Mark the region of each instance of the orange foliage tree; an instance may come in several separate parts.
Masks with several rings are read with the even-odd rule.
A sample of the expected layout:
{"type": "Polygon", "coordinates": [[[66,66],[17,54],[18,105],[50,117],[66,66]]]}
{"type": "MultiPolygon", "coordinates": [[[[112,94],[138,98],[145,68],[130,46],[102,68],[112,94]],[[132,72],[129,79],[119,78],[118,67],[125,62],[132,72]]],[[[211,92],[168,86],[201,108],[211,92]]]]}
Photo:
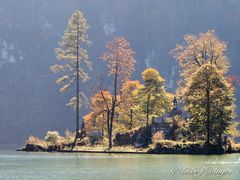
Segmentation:
{"type": "Polygon", "coordinates": [[[112,96],[110,92],[108,91],[101,91],[97,93],[91,98],[91,103],[92,111],[84,117],[85,126],[85,130],[88,131],[95,129],[101,130],[102,134],[102,136],[104,136],[104,132],[106,128],[106,117],[110,112],[111,100],[112,96]],[[102,98],[104,97],[105,99],[102,98]]]}
{"type": "Polygon", "coordinates": [[[229,76],[225,79],[227,79],[227,81],[230,85],[230,86],[234,88],[235,87],[238,85],[240,85],[240,79],[236,76],[229,76]]]}
{"type": "MultiPolygon", "coordinates": [[[[112,94],[110,112],[108,115],[107,120],[109,147],[110,150],[112,147],[112,138],[113,124],[115,113],[116,106],[118,106],[120,102],[118,102],[118,98],[117,98],[120,92],[120,88],[123,82],[130,77],[134,70],[134,66],[136,62],[135,58],[134,57],[134,52],[130,47],[130,45],[128,41],[123,37],[119,37],[115,38],[106,44],[106,52],[104,52],[101,58],[103,61],[107,62],[109,70],[109,76],[111,76],[113,80],[112,90],[112,94]]],[[[103,99],[106,99],[103,93],[102,94],[103,99]]]]}

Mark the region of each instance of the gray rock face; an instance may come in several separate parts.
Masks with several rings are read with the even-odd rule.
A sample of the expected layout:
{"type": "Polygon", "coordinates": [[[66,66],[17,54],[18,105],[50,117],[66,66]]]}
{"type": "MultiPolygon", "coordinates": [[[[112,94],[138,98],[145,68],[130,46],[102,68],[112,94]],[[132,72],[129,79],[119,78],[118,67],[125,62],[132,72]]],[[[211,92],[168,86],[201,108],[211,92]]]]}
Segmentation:
{"type": "MultiPolygon", "coordinates": [[[[94,65],[94,70],[91,74],[91,80],[87,83],[81,85],[82,90],[89,96],[94,92],[100,74],[106,75],[107,67],[99,58],[105,48],[105,43],[115,36],[126,36],[136,54],[137,64],[132,79],[140,79],[141,71],[147,67],[153,67],[158,69],[167,81],[168,90],[175,92],[177,78],[179,78],[177,64],[173,58],[169,55],[169,51],[175,47],[176,43],[181,43],[185,34],[189,33],[194,34],[206,31],[210,29],[215,29],[217,35],[223,40],[228,42],[229,47],[228,54],[232,64],[230,74],[239,75],[239,61],[240,53],[239,49],[240,39],[239,33],[240,29],[240,1],[234,0],[203,0],[199,1],[173,0],[120,0],[85,0],[77,1],[55,0],[0,0],[0,112],[1,116],[0,123],[0,143],[24,143],[25,139],[31,134],[41,137],[49,130],[57,130],[62,133],[67,129],[74,130],[75,120],[74,111],[64,106],[73,95],[73,90],[63,95],[58,92],[58,86],[54,83],[58,76],[52,74],[49,67],[57,62],[54,51],[58,45],[57,43],[61,38],[66,27],[68,19],[76,9],[82,10],[90,25],[89,37],[93,44],[89,49],[89,53],[94,65]]],[[[82,115],[86,115],[86,110],[82,110],[82,115]]],[[[106,82],[112,83],[107,77],[106,82]]]]}

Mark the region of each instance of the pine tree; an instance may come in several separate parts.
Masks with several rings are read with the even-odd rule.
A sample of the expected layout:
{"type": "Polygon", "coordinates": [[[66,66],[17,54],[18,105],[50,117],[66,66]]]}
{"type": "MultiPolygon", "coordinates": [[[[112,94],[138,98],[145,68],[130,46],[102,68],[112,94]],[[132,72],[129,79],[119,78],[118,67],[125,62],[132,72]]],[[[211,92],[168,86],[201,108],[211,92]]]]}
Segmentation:
{"type": "MultiPolygon", "coordinates": [[[[68,89],[76,84],[76,96],[70,99],[69,106],[73,107],[76,111],[76,134],[73,146],[74,147],[77,139],[80,135],[79,134],[79,108],[87,104],[87,99],[82,91],[80,92],[79,84],[80,80],[85,81],[89,79],[89,77],[85,70],[91,68],[91,63],[90,63],[87,50],[83,48],[90,44],[90,42],[88,39],[87,31],[89,28],[87,21],[83,15],[80,11],[75,11],[69,20],[67,28],[59,44],[60,47],[56,49],[56,53],[57,59],[61,61],[57,64],[52,66],[51,68],[54,73],[60,73],[64,75],[55,82],[62,85],[60,92],[64,92],[68,90],[68,89]]],[[[82,123],[82,128],[84,125],[82,123]]]]}

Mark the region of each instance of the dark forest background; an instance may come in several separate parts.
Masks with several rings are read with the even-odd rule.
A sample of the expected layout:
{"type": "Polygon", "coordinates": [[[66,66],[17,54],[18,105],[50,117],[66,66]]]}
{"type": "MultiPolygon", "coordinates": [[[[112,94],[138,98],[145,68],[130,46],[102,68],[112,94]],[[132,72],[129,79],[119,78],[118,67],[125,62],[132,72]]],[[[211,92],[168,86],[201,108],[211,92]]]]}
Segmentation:
{"type": "MultiPolygon", "coordinates": [[[[153,67],[159,70],[161,74],[167,81],[168,91],[174,92],[179,78],[177,63],[168,52],[175,47],[176,43],[182,43],[184,34],[197,34],[213,28],[218,37],[228,43],[228,53],[231,63],[230,74],[239,76],[240,61],[240,0],[123,0],[43,0],[0,0],[0,144],[6,144],[23,143],[28,135],[32,134],[42,137],[47,130],[57,130],[63,133],[65,129],[73,130],[75,124],[74,111],[65,105],[74,92],[63,94],[58,92],[58,86],[54,83],[58,76],[51,73],[50,66],[56,63],[56,59],[54,49],[58,46],[57,42],[61,39],[69,18],[75,10],[79,9],[83,12],[90,25],[89,37],[93,44],[89,49],[89,54],[94,66],[94,71],[90,72],[91,80],[80,87],[89,95],[93,92],[99,77],[106,73],[106,67],[99,58],[105,48],[105,44],[115,36],[125,36],[130,42],[133,49],[136,53],[137,64],[133,79],[139,78],[142,71],[147,67],[153,67]]],[[[237,89],[238,99],[240,95],[237,89]]],[[[83,110],[83,116],[87,110],[83,110]]]]}

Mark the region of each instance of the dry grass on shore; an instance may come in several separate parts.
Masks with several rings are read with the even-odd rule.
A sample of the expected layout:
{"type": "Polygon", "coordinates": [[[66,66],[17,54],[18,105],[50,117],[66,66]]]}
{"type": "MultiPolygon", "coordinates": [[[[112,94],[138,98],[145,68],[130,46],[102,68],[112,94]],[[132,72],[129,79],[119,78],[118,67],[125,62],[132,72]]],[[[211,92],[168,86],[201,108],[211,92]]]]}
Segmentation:
{"type": "MultiPolygon", "coordinates": [[[[148,148],[136,148],[132,146],[113,146],[111,150],[110,151],[113,152],[147,152],[148,148]]],[[[79,151],[109,151],[108,149],[107,146],[97,145],[95,146],[77,146],[72,150],[79,151]]]]}

